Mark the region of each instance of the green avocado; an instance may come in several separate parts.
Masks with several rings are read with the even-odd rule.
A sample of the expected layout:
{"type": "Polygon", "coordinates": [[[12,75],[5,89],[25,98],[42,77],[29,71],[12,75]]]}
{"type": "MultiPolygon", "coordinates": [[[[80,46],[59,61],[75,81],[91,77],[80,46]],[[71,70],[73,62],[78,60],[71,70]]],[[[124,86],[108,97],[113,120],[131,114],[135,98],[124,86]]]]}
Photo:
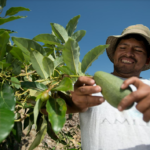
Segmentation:
{"type": "Polygon", "coordinates": [[[49,93],[46,91],[44,91],[41,96],[41,101],[44,102],[48,100],[49,98],[49,93]]]}
{"type": "MultiPolygon", "coordinates": [[[[129,87],[125,89],[121,89],[121,86],[124,81],[121,79],[111,74],[101,71],[97,71],[94,75],[94,79],[97,85],[99,85],[102,89],[102,93],[104,97],[110,105],[111,105],[116,108],[117,108],[120,102],[125,96],[129,95],[132,91],[130,87],[129,87]]],[[[128,109],[132,107],[134,105],[132,104],[131,106],[126,109],[128,109]]]]}

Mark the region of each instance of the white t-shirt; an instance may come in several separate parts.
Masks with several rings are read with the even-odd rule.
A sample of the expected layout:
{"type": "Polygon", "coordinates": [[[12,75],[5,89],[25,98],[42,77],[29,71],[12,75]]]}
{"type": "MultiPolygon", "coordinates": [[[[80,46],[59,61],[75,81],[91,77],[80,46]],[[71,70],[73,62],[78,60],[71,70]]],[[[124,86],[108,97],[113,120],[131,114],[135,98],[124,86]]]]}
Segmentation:
{"type": "MultiPolygon", "coordinates": [[[[131,109],[121,112],[117,109],[113,107],[106,101],[105,102],[98,106],[93,107],[89,108],[86,112],[80,113],[80,118],[81,138],[82,150],[150,150],[150,123],[147,123],[143,121],[143,114],[138,111],[135,107],[136,103],[131,109]]],[[[149,80],[141,79],[146,84],[150,85],[150,81],[149,80]]],[[[131,86],[132,90],[135,91],[136,87],[132,85],[131,86]]],[[[101,92],[96,95],[101,96],[101,92]]]]}

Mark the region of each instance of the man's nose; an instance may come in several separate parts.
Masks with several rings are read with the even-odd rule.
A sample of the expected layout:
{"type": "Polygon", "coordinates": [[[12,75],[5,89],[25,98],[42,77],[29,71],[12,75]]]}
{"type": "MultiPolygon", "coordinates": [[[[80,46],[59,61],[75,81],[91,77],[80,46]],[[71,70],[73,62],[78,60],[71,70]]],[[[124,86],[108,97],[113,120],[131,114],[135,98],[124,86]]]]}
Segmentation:
{"type": "Polygon", "coordinates": [[[132,48],[128,48],[126,52],[126,56],[128,57],[132,57],[130,56],[134,57],[134,49],[131,47],[132,48]]]}

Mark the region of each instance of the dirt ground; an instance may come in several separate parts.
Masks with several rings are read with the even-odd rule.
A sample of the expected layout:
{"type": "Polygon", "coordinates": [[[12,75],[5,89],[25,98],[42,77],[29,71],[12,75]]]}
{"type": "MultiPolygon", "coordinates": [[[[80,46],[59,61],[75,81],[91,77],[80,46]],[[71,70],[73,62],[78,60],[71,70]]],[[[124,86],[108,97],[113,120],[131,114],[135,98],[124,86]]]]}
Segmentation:
{"type": "MultiPolygon", "coordinates": [[[[73,114],[71,119],[70,120],[68,115],[66,115],[66,122],[62,130],[58,135],[61,140],[61,142],[57,142],[52,139],[47,135],[45,136],[43,140],[39,145],[39,146],[34,149],[35,150],[68,150],[72,148],[79,150],[81,149],[81,140],[80,129],[79,118],[79,114],[78,113],[74,114],[73,114]]],[[[23,131],[23,134],[21,144],[21,150],[28,150],[36,135],[36,132],[34,128],[33,128],[30,133],[29,136],[26,136],[26,130],[23,131]]]]}

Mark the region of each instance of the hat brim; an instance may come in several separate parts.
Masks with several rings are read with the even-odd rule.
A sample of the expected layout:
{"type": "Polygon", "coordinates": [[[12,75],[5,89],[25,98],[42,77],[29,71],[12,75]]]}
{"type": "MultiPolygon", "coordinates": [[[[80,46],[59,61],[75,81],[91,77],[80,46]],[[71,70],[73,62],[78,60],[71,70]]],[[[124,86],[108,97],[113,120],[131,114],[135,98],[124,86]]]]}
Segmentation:
{"type": "MultiPolygon", "coordinates": [[[[136,31],[134,32],[131,33],[131,32],[121,35],[119,35],[109,36],[107,39],[106,44],[109,44],[109,47],[107,48],[106,49],[107,54],[111,62],[114,62],[113,57],[115,49],[116,44],[119,38],[123,37],[129,34],[138,34],[144,37],[148,42],[150,45],[150,38],[148,36],[141,34],[143,33],[137,33],[136,31]]],[[[142,70],[143,71],[150,69],[150,61],[149,64],[145,64],[145,65],[142,70]]]]}

